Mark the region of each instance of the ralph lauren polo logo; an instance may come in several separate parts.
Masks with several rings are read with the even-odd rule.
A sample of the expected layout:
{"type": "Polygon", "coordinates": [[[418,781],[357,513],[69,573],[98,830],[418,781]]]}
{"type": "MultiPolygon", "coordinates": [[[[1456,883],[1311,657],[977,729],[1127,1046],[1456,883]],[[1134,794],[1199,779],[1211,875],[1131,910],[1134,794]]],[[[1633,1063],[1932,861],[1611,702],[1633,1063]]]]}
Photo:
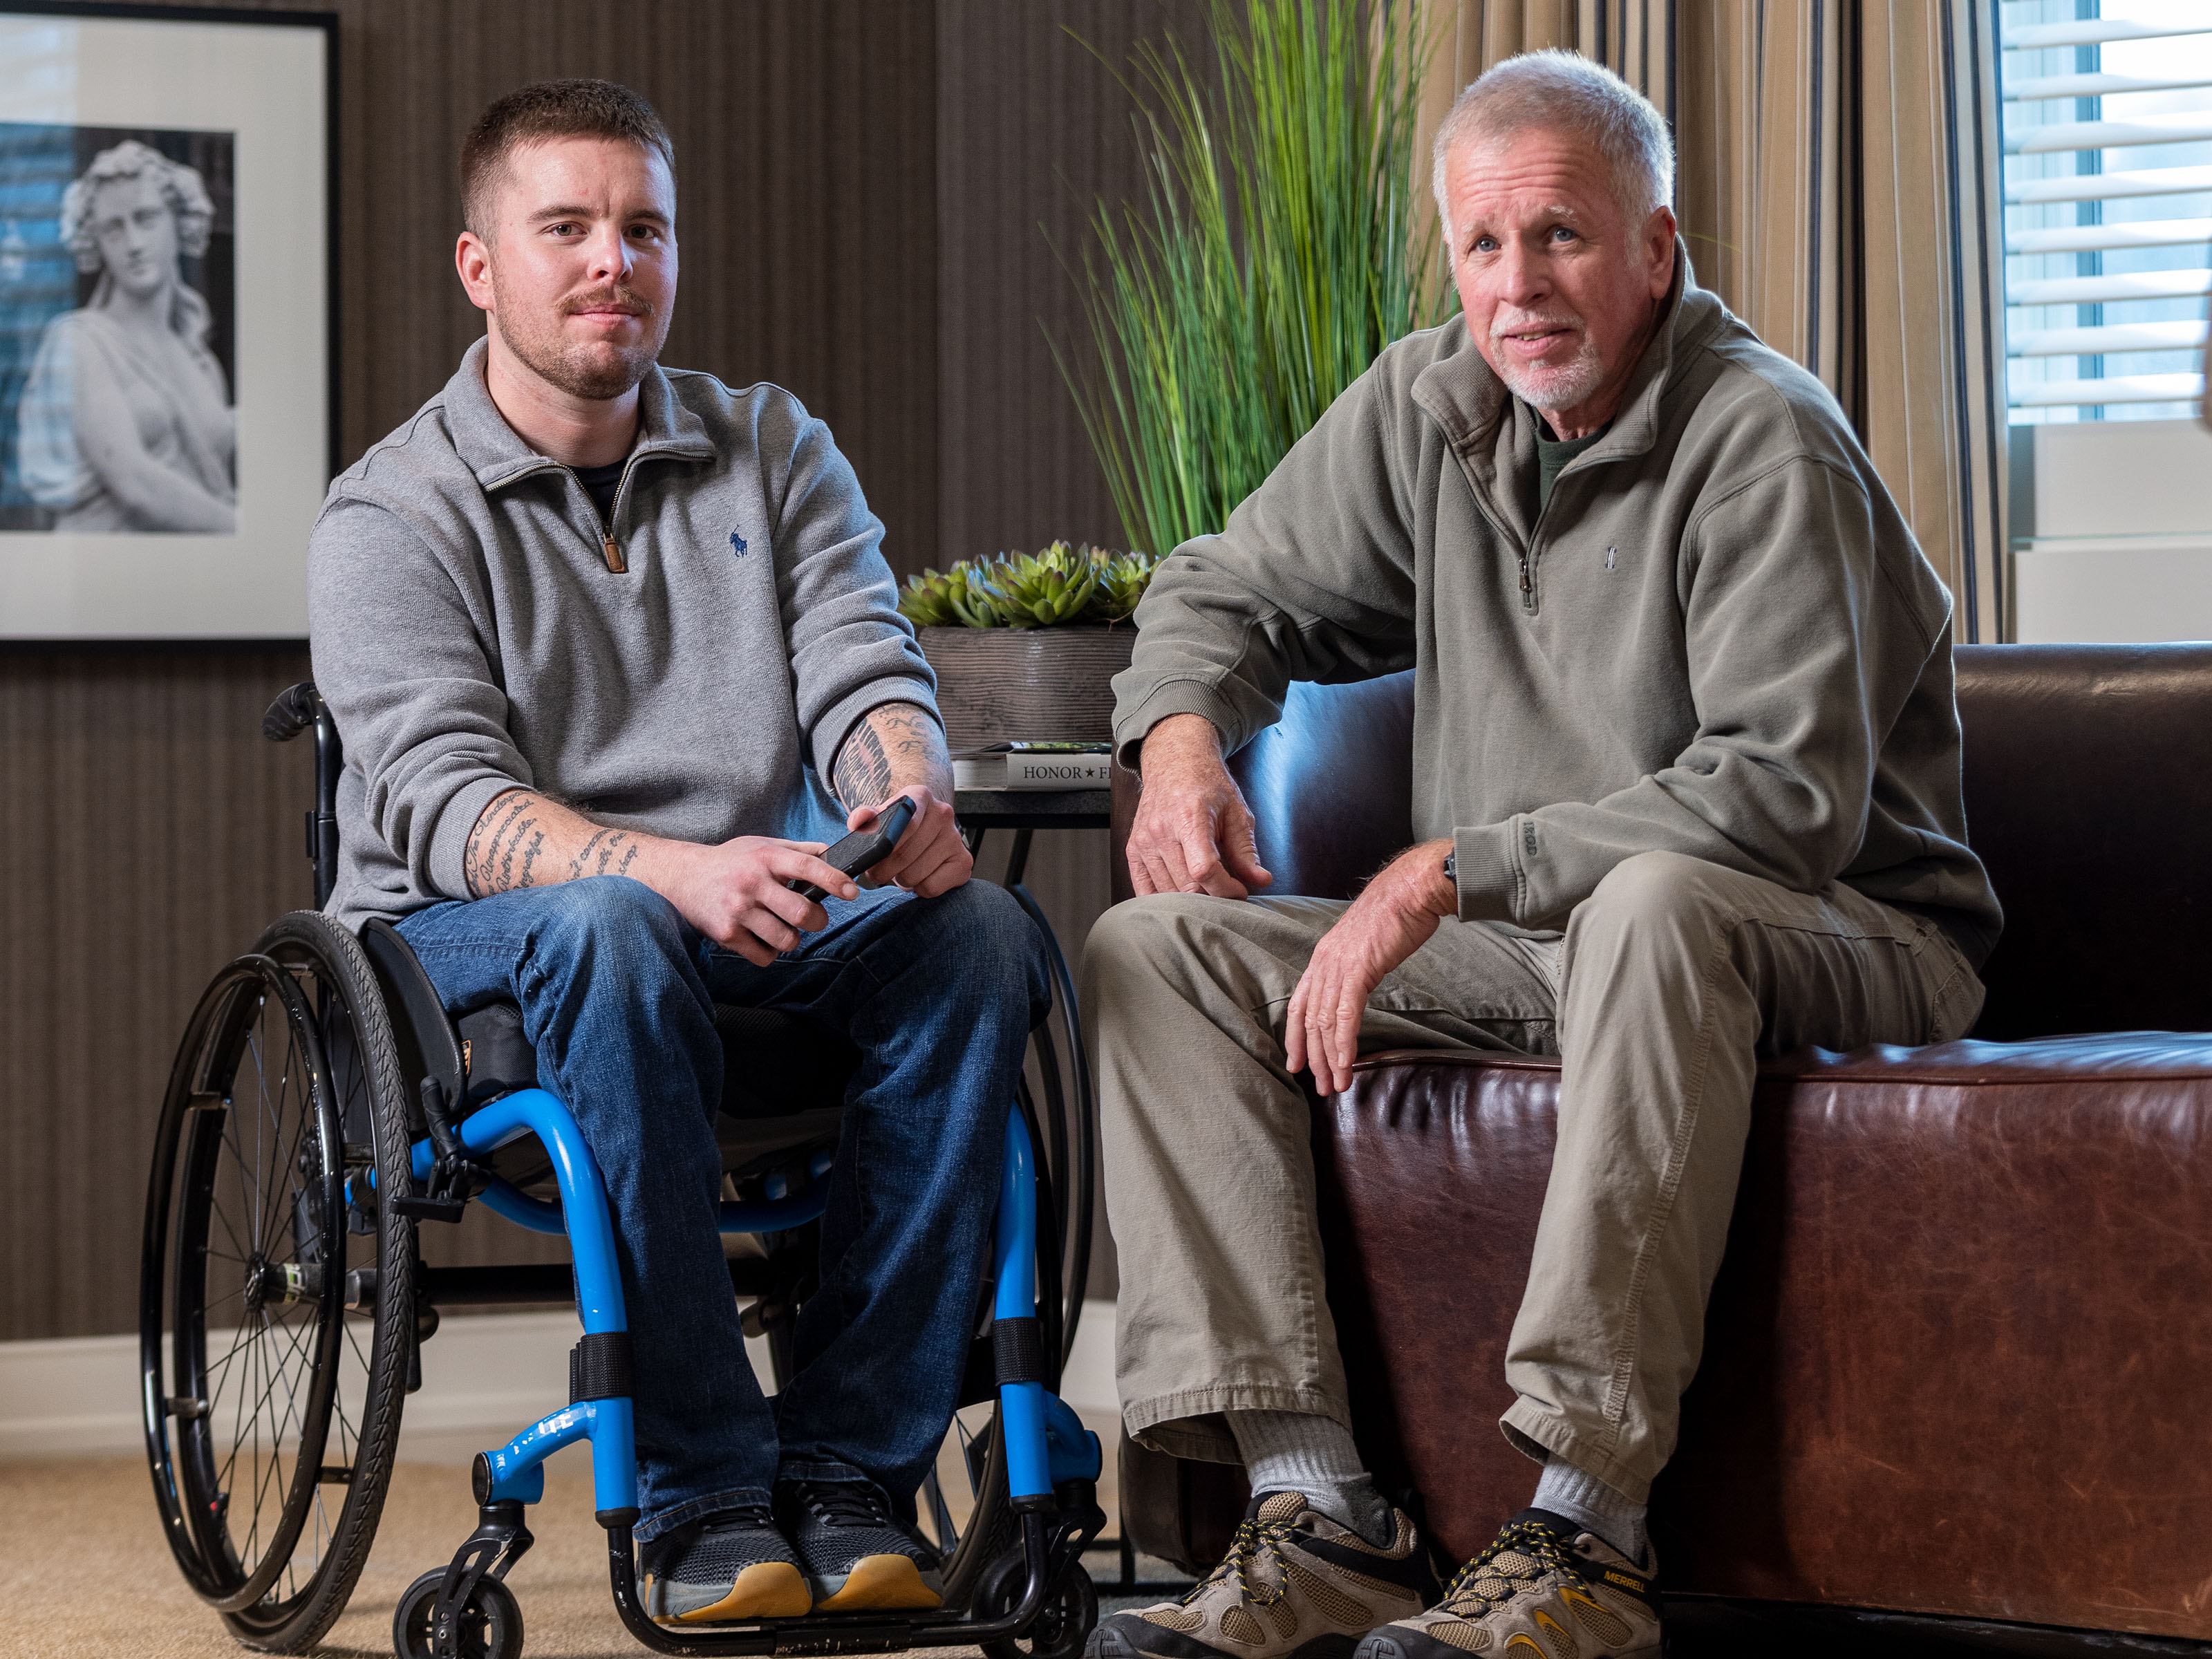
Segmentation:
{"type": "Polygon", "coordinates": [[[728,538],[733,550],[734,556],[741,557],[748,551],[748,544],[738,532],[733,531],[728,538]]]}

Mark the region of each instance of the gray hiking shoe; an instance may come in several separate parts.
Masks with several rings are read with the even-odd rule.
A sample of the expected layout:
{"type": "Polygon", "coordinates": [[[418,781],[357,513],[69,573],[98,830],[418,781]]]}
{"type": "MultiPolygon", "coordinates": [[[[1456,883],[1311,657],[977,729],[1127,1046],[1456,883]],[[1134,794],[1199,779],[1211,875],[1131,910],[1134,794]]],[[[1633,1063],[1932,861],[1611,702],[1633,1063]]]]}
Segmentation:
{"type": "Polygon", "coordinates": [[[811,1599],[794,1553],[763,1505],[719,1512],[674,1528],[641,1547],[639,1566],[645,1581],[645,1610],[656,1621],[671,1624],[694,1624],[804,1616],[811,1610],[811,1599]]]}
{"type": "Polygon", "coordinates": [[[1661,1659],[1662,1625],[1655,1571],[1630,1561],[1602,1540],[1547,1511],[1529,1509],[1506,1524],[1492,1544],[1463,1567],[1434,1609],[1373,1630],[1358,1646],[1355,1659],[1461,1659],[1470,1654],[1514,1659],[1515,1656],[1540,1655],[1547,1659],[1661,1659]]]}
{"type": "Polygon", "coordinates": [[[1397,1530],[1390,1546],[1379,1548],[1309,1506],[1302,1493],[1270,1492],[1256,1496],[1221,1565],[1181,1601],[1112,1615],[1100,1624],[1085,1647],[1090,1659],[1348,1659],[1362,1635],[1379,1624],[1414,1615],[1436,1598],[1437,1584],[1415,1527],[1403,1511],[1393,1511],[1397,1530]]]}

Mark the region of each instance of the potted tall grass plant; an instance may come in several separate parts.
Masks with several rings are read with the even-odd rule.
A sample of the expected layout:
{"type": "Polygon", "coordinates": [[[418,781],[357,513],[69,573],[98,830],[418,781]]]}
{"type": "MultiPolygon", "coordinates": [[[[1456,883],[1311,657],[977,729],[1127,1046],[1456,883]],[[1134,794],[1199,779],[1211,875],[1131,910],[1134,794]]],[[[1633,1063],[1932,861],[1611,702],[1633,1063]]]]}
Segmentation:
{"type": "Polygon", "coordinates": [[[1096,358],[1080,368],[1060,361],[1131,546],[1164,556],[1190,538],[1215,532],[1335,398],[1395,338],[1446,319],[1456,301],[1442,272],[1434,220],[1421,212],[1414,153],[1421,84],[1431,49],[1419,0],[1206,0],[1211,64],[1194,63],[1177,42],[1139,46],[1125,80],[1141,106],[1135,119],[1146,166],[1144,202],[1097,205],[1079,276],[1096,358]]]}
{"type": "Polygon", "coordinates": [[[1106,738],[1114,702],[1106,682],[1130,659],[1129,616],[1158,561],[1190,538],[1212,532],[1386,344],[1449,316],[1453,297],[1438,266],[1436,229],[1419,214],[1414,155],[1419,93],[1428,54],[1418,0],[1206,0],[1206,53],[1195,62],[1175,40],[1139,46],[1121,76],[1139,107],[1134,123],[1146,169],[1142,202],[1097,205],[1078,271],[1094,356],[1079,366],[1059,359],[1134,555],[1094,555],[1059,544],[1038,555],[1002,556],[911,580],[901,602],[940,679],[940,702],[956,747],[1007,738],[1106,738]]]}

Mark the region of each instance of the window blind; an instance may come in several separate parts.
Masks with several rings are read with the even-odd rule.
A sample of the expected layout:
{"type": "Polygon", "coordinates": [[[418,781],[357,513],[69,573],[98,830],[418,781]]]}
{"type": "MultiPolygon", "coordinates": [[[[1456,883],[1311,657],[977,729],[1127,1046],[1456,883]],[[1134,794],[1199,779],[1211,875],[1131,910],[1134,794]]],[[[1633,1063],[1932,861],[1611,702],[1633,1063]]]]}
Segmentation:
{"type": "Polygon", "coordinates": [[[2008,400],[2014,422],[2185,416],[2202,395],[2206,299],[2212,292],[2212,0],[2000,0],[2008,400]]]}

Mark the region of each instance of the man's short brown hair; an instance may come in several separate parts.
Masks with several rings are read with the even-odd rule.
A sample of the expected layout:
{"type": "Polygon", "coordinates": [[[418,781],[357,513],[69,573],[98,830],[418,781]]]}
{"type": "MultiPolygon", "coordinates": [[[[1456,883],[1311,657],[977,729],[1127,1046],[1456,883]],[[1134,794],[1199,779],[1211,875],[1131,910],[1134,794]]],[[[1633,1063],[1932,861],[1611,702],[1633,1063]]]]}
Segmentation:
{"type": "Polygon", "coordinates": [[[536,142],[574,136],[629,141],[658,153],[674,174],[673,145],[659,115],[646,100],[624,86],[599,78],[571,78],[533,82],[503,95],[489,106],[469,131],[461,149],[460,179],[465,226],[479,237],[489,237],[491,200],[507,159],[515,149],[536,142]]]}

